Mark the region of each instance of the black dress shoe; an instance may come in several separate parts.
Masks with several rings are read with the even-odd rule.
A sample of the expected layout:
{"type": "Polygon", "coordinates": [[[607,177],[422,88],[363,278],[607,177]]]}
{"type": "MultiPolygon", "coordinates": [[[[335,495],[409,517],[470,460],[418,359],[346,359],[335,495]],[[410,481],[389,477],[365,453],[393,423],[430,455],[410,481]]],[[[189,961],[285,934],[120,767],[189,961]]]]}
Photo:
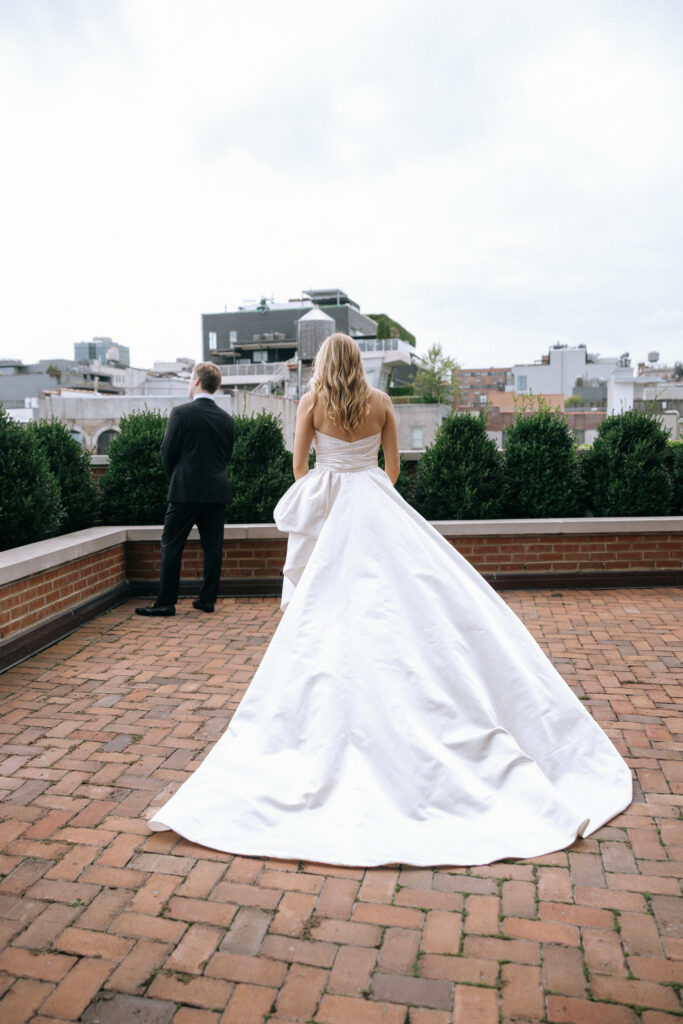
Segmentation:
{"type": "Polygon", "coordinates": [[[135,609],[136,614],[144,616],[166,617],[175,616],[175,606],[171,605],[166,606],[153,604],[149,606],[141,607],[135,609]]]}
{"type": "Polygon", "coordinates": [[[213,613],[214,609],[214,605],[202,602],[199,598],[193,601],[193,606],[195,609],[203,611],[207,613],[213,613]]]}

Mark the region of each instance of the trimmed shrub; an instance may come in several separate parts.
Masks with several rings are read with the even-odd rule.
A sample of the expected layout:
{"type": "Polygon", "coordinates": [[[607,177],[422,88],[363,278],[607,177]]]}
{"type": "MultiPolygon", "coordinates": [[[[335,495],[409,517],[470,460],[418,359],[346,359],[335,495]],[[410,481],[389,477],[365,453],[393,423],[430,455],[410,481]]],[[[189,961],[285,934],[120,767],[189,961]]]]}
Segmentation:
{"type": "Polygon", "coordinates": [[[671,514],[676,515],[683,515],[683,441],[677,442],[669,442],[668,449],[669,464],[672,486],[671,509],[671,514]]]}
{"type": "Polygon", "coordinates": [[[109,448],[109,467],[101,482],[101,497],[102,519],[106,524],[127,525],[146,525],[163,523],[167,505],[168,484],[162,466],[160,449],[168,419],[158,411],[146,410],[120,418],[120,433],[113,439],[109,448]]]}
{"type": "Polygon", "coordinates": [[[46,455],[50,469],[59,483],[64,511],[64,520],[61,526],[61,533],[68,533],[91,527],[96,520],[98,499],[97,490],[91,475],[90,466],[90,456],[69,433],[65,425],[55,419],[30,424],[29,428],[34,434],[39,445],[46,455]]]}
{"type": "Polygon", "coordinates": [[[427,519],[489,519],[498,517],[502,510],[503,476],[501,458],[494,441],[486,435],[485,418],[471,413],[457,413],[446,417],[438,429],[430,446],[426,448],[418,466],[415,483],[415,507],[427,519]]]}
{"type": "Polygon", "coordinates": [[[9,418],[4,408],[0,405],[0,551],[42,540],[58,534],[64,515],[59,485],[50,468],[47,456],[38,442],[35,432],[9,418]]]}
{"type": "Polygon", "coordinates": [[[229,468],[233,489],[233,500],[226,510],[226,523],[259,523],[272,522],[274,509],[281,496],[294,481],[292,466],[292,456],[285,446],[279,419],[274,415],[265,411],[258,414],[235,417],[235,445],[229,468]]]}
{"type": "Polygon", "coordinates": [[[599,424],[598,433],[591,449],[582,457],[582,467],[588,503],[596,516],[653,516],[669,514],[671,505],[672,483],[667,467],[667,433],[653,415],[635,410],[629,410],[606,418],[599,424]]]}
{"type": "Polygon", "coordinates": [[[505,513],[513,518],[545,518],[578,516],[581,510],[580,484],[574,440],[564,416],[557,410],[544,407],[533,412],[519,414],[505,432],[504,464],[505,468],[505,513]]]}

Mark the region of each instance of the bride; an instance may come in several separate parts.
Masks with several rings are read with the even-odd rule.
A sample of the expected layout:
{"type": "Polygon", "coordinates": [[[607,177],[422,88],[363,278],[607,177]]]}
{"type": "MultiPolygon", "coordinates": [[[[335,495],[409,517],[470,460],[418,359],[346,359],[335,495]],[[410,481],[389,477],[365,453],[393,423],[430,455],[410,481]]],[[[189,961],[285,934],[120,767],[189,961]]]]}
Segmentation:
{"type": "Polygon", "coordinates": [[[516,615],[463,557],[393,489],[400,466],[396,426],[390,399],[368,385],[357,343],[339,332],[326,339],[317,356],[309,392],[299,403],[294,450],[295,481],[274,510],[277,527],[289,534],[282,599],[286,611],[229,727],[198,769],[151,819],[152,830],[172,829],[192,841],[227,852],[357,866],[402,863],[417,865],[471,865],[512,857],[527,858],[558,850],[593,832],[631,803],[631,773],[613,745],[567,686],[516,615]],[[384,449],[386,472],[376,465],[380,443],[384,449]],[[307,469],[311,443],[316,449],[316,467],[307,469]]]}

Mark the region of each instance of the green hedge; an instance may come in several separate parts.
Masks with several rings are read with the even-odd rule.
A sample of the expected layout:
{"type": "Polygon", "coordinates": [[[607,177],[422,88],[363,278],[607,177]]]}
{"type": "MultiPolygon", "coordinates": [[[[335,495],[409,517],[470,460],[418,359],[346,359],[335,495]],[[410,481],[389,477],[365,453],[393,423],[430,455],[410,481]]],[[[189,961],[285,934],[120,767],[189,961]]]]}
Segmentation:
{"type": "Polygon", "coordinates": [[[0,405],[0,551],[42,540],[58,534],[64,517],[64,511],[59,484],[50,467],[49,460],[34,431],[11,419],[4,408],[0,405]]]}
{"type": "Polygon", "coordinates": [[[64,518],[60,526],[60,533],[69,533],[88,528],[96,522],[98,514],[98,493],[91,474],[89,453],[72,437],[64,424],[54,418],[29,424],[28,428],[47,457],[49,466],[59,485],[64,511],[64,518]]]}
{"type": "Polygon", "coordinates": [[[535,411],[519,414],[505,432],[504,460],[505,476],[505,513],[511,518],[557,518],[578,516],[582,510],[580,480],[575,450],[575,443],[565,415],[544,405],[535,411]]]}
{"type": "Polygon", "coordinates": [[[226,523],[261,523],[272,522],[274,508],[282,495],[294,481],[292,466],[292,456],[285,446],[279,419],[271,413],[264,413],[235,417],[235,445],[229,469],[233,490],[233,500],[226,510],[226,523]]]}
{"type": "Polygon", "coordinates": [[[669,514],[672,509],[673,482],[667,460],[667,433],[653,415],[635,410],[630,410],[604,418],[599,426],[598,434],[592,446],[583,456],[581,464],[585,483],[585,493],[590,508],[596,516],[660,516],[669,514]]]}
{"type": "Polygon", "coordinates": [[[161,460],[160,448],[168,418],[159,411],[145,410],[121,418],[119,434],[112,439],[109,449],[109,466],[101,482],[101,505],[103,522],[114,525],[146,525],[163,523],[167,504],[168,483],[165,476],[161,460]]]}
{"type": "Polygon", "coordinates": [[[456,413],[445,418],[437,430],[432,443],[425,451],[419,463],[416,476],[414,502],[418,511],[427,519],[491,519],[500,517],[503,506],[503,469],[501,457],[494,441],[486,435],[486,418],[470,413],[456,413]]]}

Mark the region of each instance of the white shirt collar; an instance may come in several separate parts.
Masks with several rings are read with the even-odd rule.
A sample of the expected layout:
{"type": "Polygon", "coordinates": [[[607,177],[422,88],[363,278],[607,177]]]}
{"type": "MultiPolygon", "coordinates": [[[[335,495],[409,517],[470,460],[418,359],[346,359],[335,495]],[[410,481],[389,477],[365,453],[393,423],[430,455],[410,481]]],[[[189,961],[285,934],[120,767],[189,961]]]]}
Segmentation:
{"type": "Polygon", "coordinates": [[[215,402],[214,395],[204,392],[199,392],[193,397],[193,401],[202,398],[208,399],[215,402]]]}

